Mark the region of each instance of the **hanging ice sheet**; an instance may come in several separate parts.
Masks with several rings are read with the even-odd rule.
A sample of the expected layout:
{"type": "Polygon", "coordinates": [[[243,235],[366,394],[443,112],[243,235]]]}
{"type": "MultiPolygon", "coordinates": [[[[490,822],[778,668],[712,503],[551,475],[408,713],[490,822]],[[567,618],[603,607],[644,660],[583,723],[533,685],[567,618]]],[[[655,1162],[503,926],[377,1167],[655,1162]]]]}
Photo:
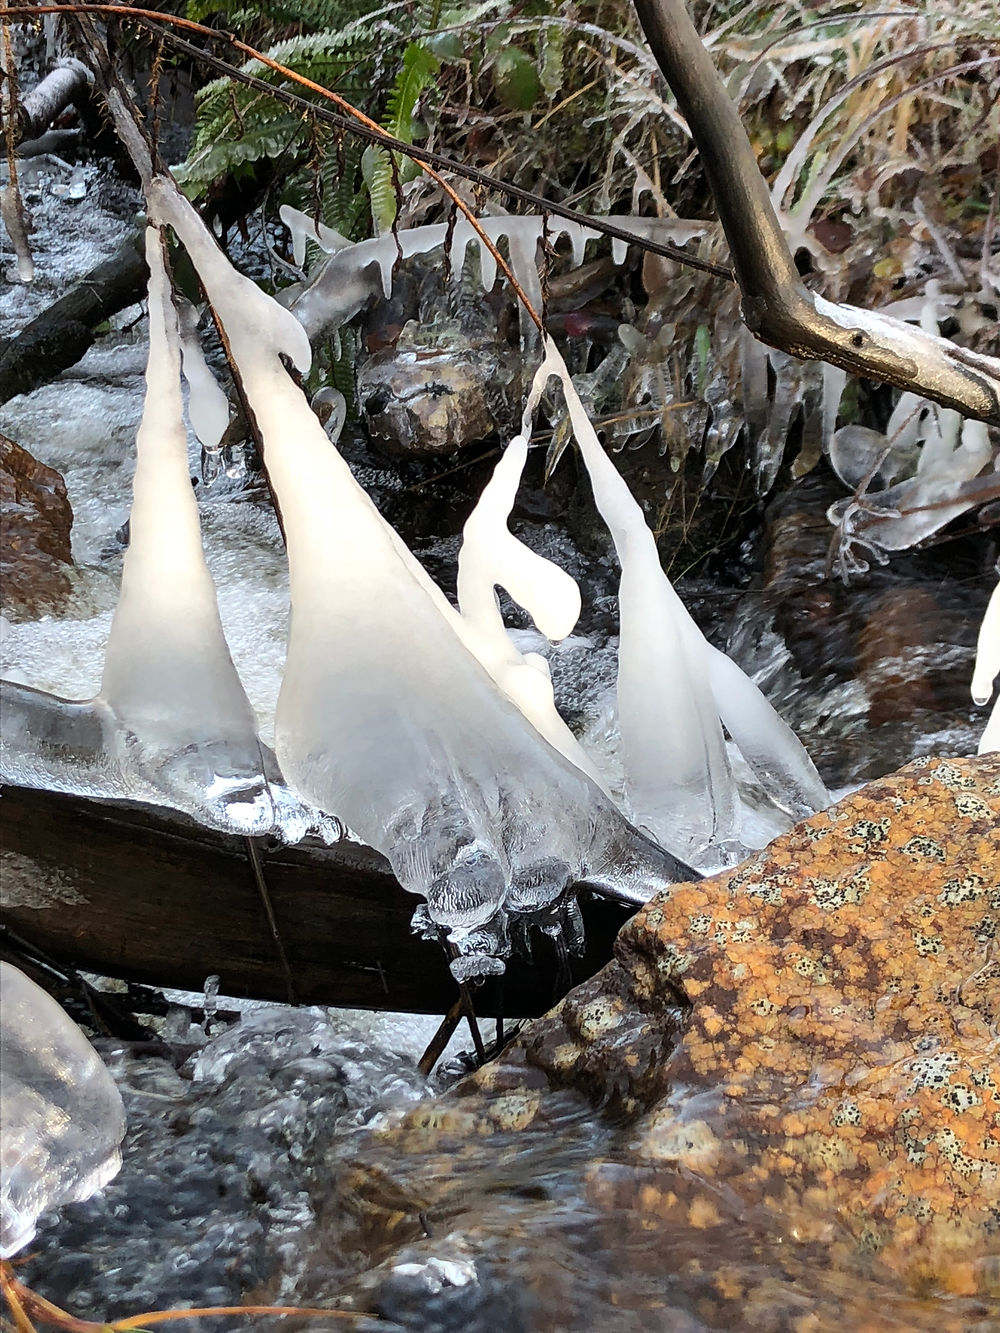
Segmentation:
{"type": "Polygon", "coordinates": [[[463,618],[449,603],[359,487],[284,366],[283,358],[303,374],[310,364],[309,342],[299,321],[234,270],[172,181],[157,178],[149,189],[149,209],[181,238],[221,321],[262,436],[269,477],[280,505],[287,537],[292,609],[287,662],[276,714],[277,754],[284,775],[305,799],[336,815],[389,858],[402,885],[426,898],[430,915],[466,956],[456,971],[497,970],[494,958],[505,950],[506,913],[538,909],[554,902],[574,881],[590,881],[634,902],[691,871],[633,829],[594,782],[549,744],[481,664],[495,652],[480,626],[463,618]]]}

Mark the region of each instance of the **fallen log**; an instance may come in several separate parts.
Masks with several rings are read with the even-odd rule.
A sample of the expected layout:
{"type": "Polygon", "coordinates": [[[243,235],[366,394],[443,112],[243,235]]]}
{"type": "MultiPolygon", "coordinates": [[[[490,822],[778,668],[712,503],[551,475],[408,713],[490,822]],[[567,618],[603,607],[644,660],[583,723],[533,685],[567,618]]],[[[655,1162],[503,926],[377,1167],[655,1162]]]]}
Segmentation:
{"type": "MultiPolygon", "coordinates": [[[[422,1013],[446,1013],[458,993],[441,947],[412,935],[409,924],[417,899],[400,888],[381,855],[350,841],[331,847],[312,841],[291,848],[254,841],[277,935],[276,941],[244,838],[216,833],[175,812],[5,786],[0,794],[0,925],[56,962],[124,980],[198,991],[209,975],[218,974],[223,995],[286,1001],[286,958],[297,1002],[422,1013]]],[[[492,980],[474,995],[479,1015],[534,1016],[551,1007],[557,964],[552,942],[540,936],[532,962],[512,958],[501,988],[492,980]]],[[[571,958],[563,990],[591,976],[611,958],[613,939],[630,913],[620,905],[595,898],[582,903],[588,941],[583,958],[571,958]]]]}
{"type": "Polygon", "coordinates": [[[0,404],[50,381],[80,360],[95,340],[94,329],[113,315],[144,298],[147,272],[136,237],[131,237],[122,244],[114,255],[85,274],[62,296],[30,322],[0,351],[0,404]]]}

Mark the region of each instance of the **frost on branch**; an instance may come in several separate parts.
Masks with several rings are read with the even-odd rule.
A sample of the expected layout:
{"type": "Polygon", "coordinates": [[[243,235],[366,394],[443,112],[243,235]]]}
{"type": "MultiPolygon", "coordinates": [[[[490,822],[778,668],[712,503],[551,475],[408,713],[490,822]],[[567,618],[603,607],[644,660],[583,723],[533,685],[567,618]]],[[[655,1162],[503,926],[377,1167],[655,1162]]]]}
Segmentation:
{"type": "Polygon", "coordinates": [[[0,1257],[7,1258],[31,1242],[39,1216],[50,1208],[89,1198],[116,1174],[121,1164],[119,1147],[125,1130],[124,1108],[115,1082],[82,1032],[48,994],[12,965],[0,961],[0,1117],[3,1133],[0,1185],[0,1257]]]}
{"type": "Polygon", "coordinates": [[[232,268],[194,212],[169,180],[157,179],[148,190],[151,210],[178,232],[224,328],[263,439],[264,454],[287,534],[292,610],[286,667],[276,713],[276,749],[284,776],[306,800],[339,817],[389,859],[402,885],[425,898],[430,925],[443,929],[466,958],[459,970],[496,970],[492,959],[506,951],[507,914],[550,907],[573,882],[587,881],[634,902],[689,871],[631,827],[595,783],[548,742],[482,662],[491,659],[501,680],[506,672],[480,627],[454,609],[360,488],[282,363],[305,373],[311,360],[308,337],[296,319],[232,268]]]}

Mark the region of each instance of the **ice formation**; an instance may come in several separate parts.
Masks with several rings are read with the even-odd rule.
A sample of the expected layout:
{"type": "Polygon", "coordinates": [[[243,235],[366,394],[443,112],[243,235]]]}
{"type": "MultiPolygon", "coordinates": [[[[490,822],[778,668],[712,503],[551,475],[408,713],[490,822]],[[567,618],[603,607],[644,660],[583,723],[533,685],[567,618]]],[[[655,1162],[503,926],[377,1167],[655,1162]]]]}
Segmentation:
{"type": "MultiPolygon", "coordinates": [[[[157,230],[148,228],[146,242],[149,282],[150,342],[143,416],[137,439],[129,547],[124,560],[121,589],[106,648],[100,693],[92,701],[70,702],[10,681],[0,683],[4,714],[0,774],[7,781],[102,798],[118,798],[171,806],[223,831],[251,835],[278,829],[290,841],[302,836],[315,819],[281,783],[259,746],[254,713],[232,662],[221,626],[214,585],[204,560],[197,503],[191,487],[180,385],[181,341],[157,230]]],[[[222,413],[208,386],[192,379],[196,416],[217,430],[222,413]]]]}
{"type": "Polygon", "coordinates": [[[463,955],[458,970],[495,970],[495,956],[505,951],[506,912],[544,909],[576,881],[592,882],[635,902],[690,870],[630,826],[595,783],[544,740],[516,702],[500,690],[479,657],[491,653],[480,630],[453,608],[356,482],[284,366],[283,358],[304,374],[312,356],[304,328],[292,315],[234,270],[172,182],[158,177],[147,191],[152,215],[175,228],[225,330],[263,440],[264,454],[287,534],[292,610],[286,667],[276,714],[276,750],[285,777],[306,800],[342,818],[353,830],[388,857],[402,885],[426,898],[428,915],[463,955]]]}
{"type": "Polygon", "coordinates": [[[0,1175],[0,1257],[7,1258],[31,1242],[39,1216],[50,1208],[89,1198],[115,1175],[121,1164],[119,1147],[126,1127],[122,1100],[114,1081],[82,1032],[48,994],[11,964],[0,962],[0,1124],[3,1169],[0,1175]]]}
{"type": "MultiPolygon", "coordinates": [[[[1000,582],[991,595],[978,636],[976,662],[971,688],[972,698],[977,705],[984,706],[989,703],[996,679],[1000,674],[1000,582]]],[[[1000,750],[1000,698],[995,703],[979,744],[978,753],[983,754],[1000,750]]]]}
{"type": "Polygon", "coordinates": [[[661,842],[697,864],[707,854],[740,853],[739,800],[725,745],[722,722],[773,800],[797,817],[828,805],[830,797],[803,747],[749,678],[730,659],[707,643],[662,570],[654,539],[638,503],[601,446],[554,343],[547,338],[544,362],[537,371],[521,430],[528,434],[531,415],[550,376],[561,383],[574,434],[592,482],[596,504],[612,535],[621,566],[618,710],[626,777],[625,791],[629,815],[661,842]]]}
{"type": "MultiPolygon", "coordinates": [[[[409,228],[351,245],[340,244],[344,240],[334,232],[335,242],[328,241],[325,228],[318,229],[295,210],[281,210],[282,217],[292,232],[296,256],[304,251],[306,235],[329,254],[302,290],[294,298],[290,307],[313,340],[329,328],[337,328],[359,312],[380,287],[385,296],[391,295],[393,273],[400,259],[429,252],[448,243],[452,274],[462,274],[469,244],[478,249],[482,287],[491,291],[497,276],[496,261],[467,219],[457,219],[450,233],[446,223],[409,228]]],[[[500,215],[477,220],[494,245],[506,238],[511,270],[536,311],[542,309],[542,294],[536,252],[543,239],[553,244],[562,236],[570,241],[574,265],[582,264],[587,241],[599,239],[601,233],[570,220],[536,215],[500,215]]],[[[669,240],[679,244],[704,233],[708,224],[689,220],[612,216],[605,220],[636,235],[669,240]]],[[[615,262],[622,263],[627,245],[616,237],[611,243],[615,262]]]]}
{"type": "Polygon", "coordinates": [[[552,642],[561,640],[571,633],[580,615],[581,597],[575,581],[557,565],[534,552],[511,533],[507,525],[529,449],[524,435],[511,440],[464,528],[458,568],[458,604],[466,626],[477,631],[469,645],[496,683],[549,743],[606,791],[603,778],[556,710],[548,665],[540,653],[521,654],[504,626],[495,591],[500,585],[531,615],[538,629],[552,642]]]}

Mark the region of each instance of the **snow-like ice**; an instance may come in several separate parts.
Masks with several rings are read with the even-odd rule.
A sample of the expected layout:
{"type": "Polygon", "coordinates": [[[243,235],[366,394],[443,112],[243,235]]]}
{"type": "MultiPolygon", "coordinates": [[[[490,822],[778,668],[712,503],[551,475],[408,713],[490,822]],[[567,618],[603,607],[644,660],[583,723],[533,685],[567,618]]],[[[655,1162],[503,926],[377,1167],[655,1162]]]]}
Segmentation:
{"type": "Polygon", "coordinates": [[[635,901],[688,871],[630,826],[594,782],[550,746],[484,669],[474,647],[479,634],[450,604],[360,488],[285,368],[282,357],[304,375],[312,355],[304,328],[293,316],[232,268],[192,209],[170,182],[158,178],[148,191],[151,211],[179,234],[222,324],[262,436],[269,477],[280,506],[287,536],[292,610],[286,666],[275,720],[276,752],[285,777],[306,800],[333,814],[388,857],[402,885],[426,898],[430,917],[461,948],[509,907],[537,907],[553,901],[577,880],[596,882],[635,901]]]}
{"type": "Polygon", "coordinates": [[[2,1135],[2,1171],[0,1175],[0,1257],[9,1258],[32,1240],[39,1215],[52,1207],[89,1198],[115,1175],[121,1164],[119,1147],[126,1127],[121,1097],[108,1071],[82,1032],[52,998],[14,966],[0,961],[0,1131],[2,1135]]]}

